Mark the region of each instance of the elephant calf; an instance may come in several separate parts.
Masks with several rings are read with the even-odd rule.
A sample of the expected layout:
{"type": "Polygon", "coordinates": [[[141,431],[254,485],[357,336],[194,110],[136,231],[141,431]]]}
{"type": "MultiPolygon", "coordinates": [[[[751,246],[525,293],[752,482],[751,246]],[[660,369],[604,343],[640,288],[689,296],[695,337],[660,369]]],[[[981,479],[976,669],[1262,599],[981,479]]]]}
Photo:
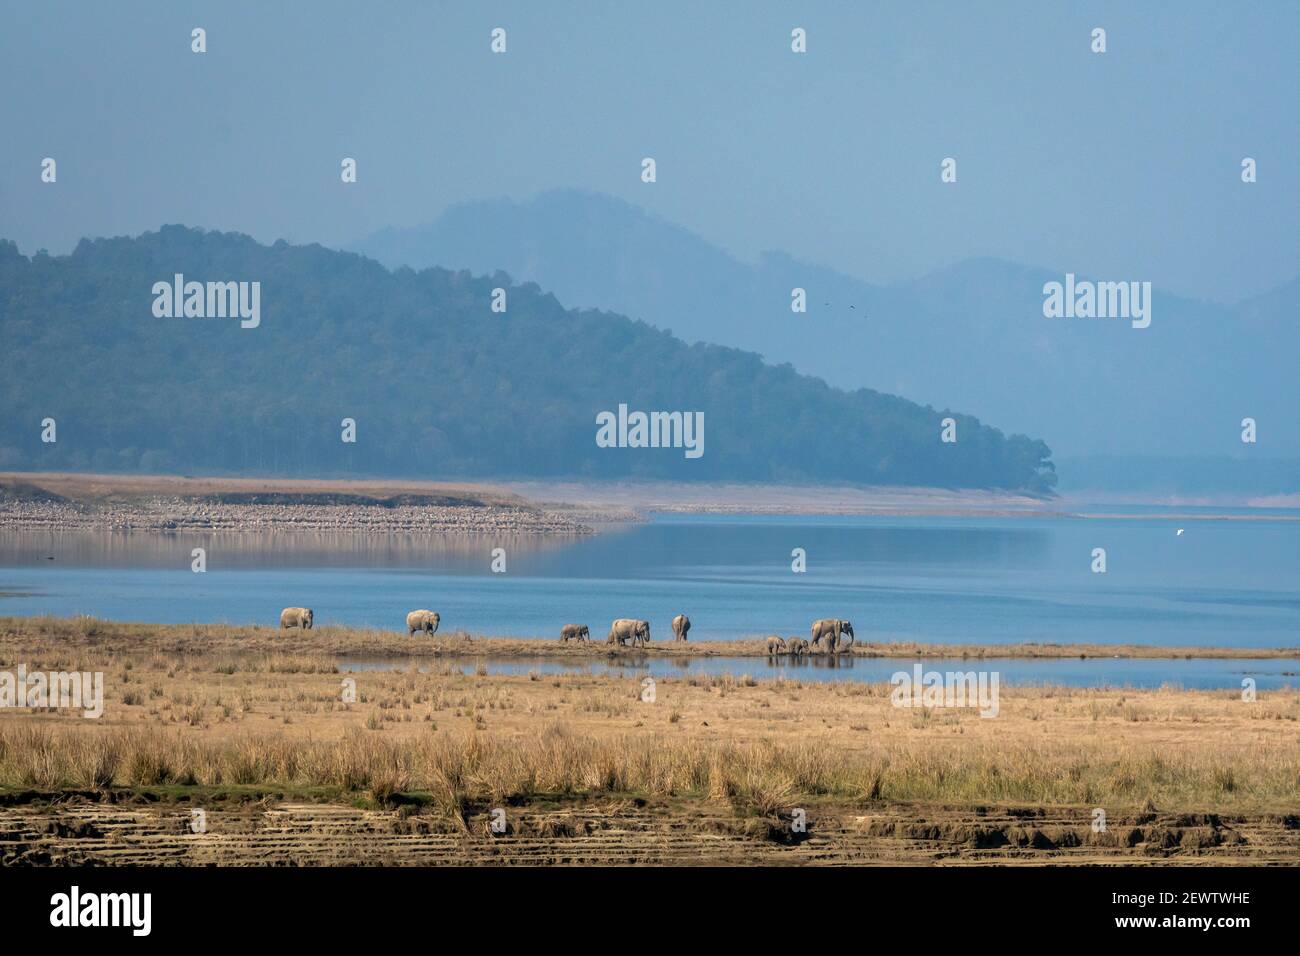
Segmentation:
{"type": "Polygon", "coordinates": [[[285,629],[293,627],[299,627],[303,629],[311,629],[313,625],[313,609],[298,607],[289,607],[282,610],[280,617],[280,628],[285,629]]]}
{"type": "Polygon", "coordinates": [[[683,642],[687,641],[687,635],[691,627],[691,623],[688,617],[683,614],[679,614],[673,618],[671,623],[675,641],[679,641],[683,642]]]}
{"type": "Polygon", "coordinates": [[[650,626],[648,621],[634,619],[616,619],[612,623],[606,644],[613,644],[626,645],[628,640],[631,639],[633,646],[643,646],[650,641],[650,626]]]}
{"type": "Polygon", "coordinates": [[[766,644],[767,654],[773,656],[786,653],[788,648],[785,640],[777,636],[771,636],[767,638],[766,644]]]}
{"type": "Polygon", "coordinates": [[[410,611],[406,617],[406,624],[408,631],[408,636],[412,636],[418,631],[426,632],[431,635],[437,632],[440,621],[440,615],[436,612],[424,609],[410,611]]]}
{"type": "Polygon", "coordinates": [[[809,641],[794,637],[786,641],[788,653],[793,657],[808,653],[809,641]]]}
{"type": "Polygon", "coordinates": [[[570,624],[565,624],[562,629],[560,640],[566,643],[571,639],[581,642],[589,642],[590,635],[588,626],[584,625],[570,624]]]}

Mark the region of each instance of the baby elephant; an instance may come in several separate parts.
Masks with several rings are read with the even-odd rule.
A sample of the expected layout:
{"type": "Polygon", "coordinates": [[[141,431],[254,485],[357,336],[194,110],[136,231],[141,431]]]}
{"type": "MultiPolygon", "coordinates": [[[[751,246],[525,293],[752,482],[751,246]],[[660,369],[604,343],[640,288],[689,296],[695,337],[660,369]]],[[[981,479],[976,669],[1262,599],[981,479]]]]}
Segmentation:
{"type": "Polygon", "coordinates": [[[792,656],[796,656],[807,653],[809,648],[809,642],[800,638],[792,637],[787,642],[788,653],[792,656]]]}
{"type": "Polygon", "coordinates": [[[571,639],[581,642],[589,642],[589,629],[587,625],[567,624],[562,628],[560,639],[566,643],[571,639]]]}
{"type": "Polygon", "coordinates": [[[767,652],[769,656],[773,656],[786,653],[787,647],[786,641],[777,636],[771,636],[767,638],[766,645],[767,652]]]}
{"type": "Polygon", "coordinates": [[[408,630],[408,636],[412,636],[418,631],[426,632],[431,635],[437,632],[440,621],[440,616],[437,612],[421,609],[412,611],[406,616],[406,623],[408,630]]]}
{"type": "Polygon", "coordinates": [[[300,627],[304,629],[311,629],[313,625],[313,609],[298,607],[289,607],[282,610],[280,617],[280,629],[295,627],[300,627]]]}
{"type": "Polygon", "coordinates": [[[676,641],[686,642],[688,633],[691,628],[691,623],[688,617],[683,614],[679,614],[673,618],[671,624],[675,642],[676,641]]]}

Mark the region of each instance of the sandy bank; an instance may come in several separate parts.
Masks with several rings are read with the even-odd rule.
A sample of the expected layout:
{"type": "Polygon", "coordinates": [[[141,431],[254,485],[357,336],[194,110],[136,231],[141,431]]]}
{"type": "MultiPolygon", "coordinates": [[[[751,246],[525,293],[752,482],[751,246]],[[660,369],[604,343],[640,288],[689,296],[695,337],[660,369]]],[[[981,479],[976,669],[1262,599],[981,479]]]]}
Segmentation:
{"type": "Polygon", "coordinates": [[[632,519],[632,514],[620,511],[593,511],[565,505],[542,507],[515,494],[491,487],[420,482],[186,478],[181,477],[0,473],[0,527],[21,530],[253,531],[288,530],[375,533],[488,533],[573,535],[593,533],[590,522],[632,519]]]}
{"type": "MultiPolygon", "coordinates": [[[[0,618],[0,652],[12,657],[55,643],[62,649],[142,650],[193,655],[248,651],[329,655],[342,658],[372,659],[403,658],[461,658],[599,660],[614,657],[631,660],[647,656],[671,657],[766,658],[765,638],[734,641],[653,641],[645,651],[608,645],[601,634],[589,643],[561,642],[556,638],[527,639],[473,635],[448,629],[433,636],[408,637],[404,631],[323,626],[306,631],[295,629],[279,630],[276,625],[190,624],[171,625],[108,621],[85,617],[61,618],[42,616],[0,618]]],[[[1300,647],[1273,649],[1034,643],[990,645],[858,641],[848,653],[859,658],[1000,659],[1126,658],[1135,659],[1300,659],[1300,647]]]]}

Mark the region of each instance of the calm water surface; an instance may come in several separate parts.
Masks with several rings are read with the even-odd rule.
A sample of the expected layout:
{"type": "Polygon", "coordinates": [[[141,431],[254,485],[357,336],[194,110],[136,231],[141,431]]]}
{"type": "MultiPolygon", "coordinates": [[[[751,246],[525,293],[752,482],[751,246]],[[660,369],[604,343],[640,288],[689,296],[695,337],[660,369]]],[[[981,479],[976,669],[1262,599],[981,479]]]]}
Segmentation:
{"type": "MultiPolygon", "coordinates": [[[[922,518],[657,515],[649,522],[573,539],[389,536],[379,540],[314,534],[245,535],[0,532],[0,614],[77,613],[144,622],[276,622],[284,605],[312,606],[318,623],[402,628],[405,611],[420,606],[439,610],[443,629],[504,636],[554,638],[563,622],[586,622],[600,639],[615,617],[645,617],[657,642],[670,634],[669,620],[681,610],[693,619],[692,639],[725,640],[772,633],[805,635],[812,618],[833,616],[853,619],[860,639],[974,643],[1034,641],[1254,647],[1300,647],[1300,525],[1290,512],[1272,512],[1262,520],[1170,520],[1156,508],[1129,518],[922,518]],[[507,549],[507,573],[494,575],[489,569],[492,547],[507,549]],[[208,572],[190,572],[191,548],[207,548],[208,572]],[[1092,549],[1106,548],[1108,573],[1091,573],[1092,549]],[[807,552],[807,573],[790,571],[795,547],[807,552]]],[[[1035,673],[1095,680],[1103,662],[1034,662],[1035,673]]],[[[1122,676],[1127,667],[1145,683],[1155,662],[1104,663],[1105,674],[1122,676]]],[[[1178,678],[1192,685],[1203,662],[1181,662],[1178,678]]],[[[875,665],[857,661],[853,679],[875,665]]],[[[716,662],[696,661],[688,665],[702,672],[716,662]]]]}
{"type": "MultiPolygon", "coordinates": [[[[913,664],[920,663],[925,671],[951,672],[996,671],[1003,686],[1051,686],[1156,688],[1167,686],[1194,689],[1241,689],[1243,678],[1252,678],[1258,691],[1300,686],[1300,659],[1267,660],[1001,659],[840,659],[836,661],[814,657],[793,662],[783,658],[677,658],[649,655],[604,662],[523,661],[516,659],[484,660],[489,673],[521,676],[536,673],[543,675],[578,674],[605,675],[637,680],[645,676],[686,679],[703,676],[751,676],[758,680],[781,678],[795,681],[885,683],[898,671],[912,672],[913,664]]],[[[339,660],[338,667],[344,673],[377,670],[407,671],[413,666],[410,660],[370,661],[339,660]]],[[[439,661],[433,668],[454,667],[471,674],[479,661],[439,661]]],[[[432,667],[424,663],[415,669],[426,674],[432,667]]]]}

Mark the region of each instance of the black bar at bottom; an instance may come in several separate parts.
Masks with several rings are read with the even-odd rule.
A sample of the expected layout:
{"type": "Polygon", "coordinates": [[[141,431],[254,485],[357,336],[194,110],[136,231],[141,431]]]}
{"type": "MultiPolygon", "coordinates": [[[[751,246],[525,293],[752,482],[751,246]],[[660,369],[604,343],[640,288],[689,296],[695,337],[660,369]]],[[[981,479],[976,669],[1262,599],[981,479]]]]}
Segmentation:
{"type": "Polygon", "coordinates": [[[1090,938],[1097,935],[1228,940],[1262,929],[1277,931],[1290,924],[1296,874],[1293,868],[1145,867],[1054,867],[683,869],[633,867],[622,869],[569,868],[367,869],[228,868],[0,869],[0,908],[10,940],[52,936],[120,938],[127,942],[246,943],[254,931],[259,945],[271,941],[377,944],[398,926],[418,936],[438,925],[441,939],[451,927],[499,940],[513,936],[536,943],[556,933],[587,935],[603,927],[613,932],[696,932],[676,921],[685,914],[707,918],[709,936],[718,931],[730,940],[767,934],[771,921],[830,915],[858,917],[874,941],[937,933],[936,939],[1051,931],[1090,938]],[[120,926],[71,926],[115,913],[120,926]],[[142,936],[145,898],[115,895],[148,893],[148,936],[142,936]]]}

